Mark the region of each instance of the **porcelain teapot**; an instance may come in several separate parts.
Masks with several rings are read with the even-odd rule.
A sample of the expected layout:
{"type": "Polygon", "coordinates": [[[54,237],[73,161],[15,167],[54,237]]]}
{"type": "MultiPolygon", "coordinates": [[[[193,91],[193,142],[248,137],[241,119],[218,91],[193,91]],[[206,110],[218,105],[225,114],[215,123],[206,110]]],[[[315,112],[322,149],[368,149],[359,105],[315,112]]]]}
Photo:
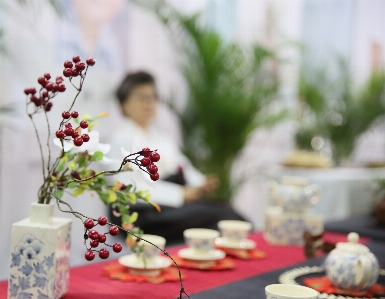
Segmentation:
{"type": "Polygon", "coordinates": [[[379,264],[377,259],[370,251],[367,246],[358,243],[359,237],[357,233],[352,232],[348,236],[348,242],[343,242],[337,243],[336,248],[331,251],[326,258],[325,265],[327,276],[336,287],[345,290],[364,291],[376,283],[379,273],[379,264]]]}
{"type": "Polygon", "coordinates": [[[281,177],[281,185],[274,181],[271,181],[268,183],[271,196],[273,202],[282,207],[285,212],[299,213],[303,213],[308,207],[317,203],[320,197],[321,193],[320,188],[316,185],[309,185],[307,178],[293,177],[281,177]]]}

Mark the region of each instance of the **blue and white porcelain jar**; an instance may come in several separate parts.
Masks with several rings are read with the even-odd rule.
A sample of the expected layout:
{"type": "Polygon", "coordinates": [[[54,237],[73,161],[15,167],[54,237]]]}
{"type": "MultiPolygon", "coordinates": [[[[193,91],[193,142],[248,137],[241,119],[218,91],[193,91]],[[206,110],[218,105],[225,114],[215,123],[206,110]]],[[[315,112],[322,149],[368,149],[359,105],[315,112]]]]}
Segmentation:
{"type": "Polygon", "coordinates": [[[335,249],[330,252],[326,259],[325,264],[327,276],[335,286],[343,290],[364,291],[376,283],[379,273],[379,264],[377,258],[370,251],[367,246],[358,243],[359,237],[357,233],[350,233],[348,236],[348,242],[346,243],[342,242],[338,243],[335,249]]]}

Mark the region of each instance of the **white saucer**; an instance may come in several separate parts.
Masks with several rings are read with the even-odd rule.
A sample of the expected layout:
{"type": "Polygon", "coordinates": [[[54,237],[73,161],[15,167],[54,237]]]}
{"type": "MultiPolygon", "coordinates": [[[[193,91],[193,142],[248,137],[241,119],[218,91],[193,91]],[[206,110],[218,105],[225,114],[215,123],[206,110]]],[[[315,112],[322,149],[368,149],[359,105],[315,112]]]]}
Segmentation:
{"type": "Polygon", "coordinates": [[[136,258],[138,257],[134,254],[129,254],[131,255],[126,255],[119,258],[118,261],[121,265],[134,269],[147,270],[153,270],[166,268],[170,266],[171,265],[171,261],[168,257],[158,256],[151,261],[146,264],[144,262],[141,258],[136,258]]]}
{"type": "Polygon", "coordinates": [[[256,242],[252,241],[254,240],[246,239],[238,243],[229,242],[224,239],[220,238],[218,238],[215,240],[215,244],[221,247],[231,249],[243,249],[245,250],[250,249],[254,249],[256,246],[256,242]]]}
{"type": "Polygon", "coordinates": [[[185,259],[199,261],[213,261],[223,259],[226,255],[224,251],[216,249],[210,250],[209,252],[200,254],[201,253],[197,253],[191,248],[186,248],[179,250],[177,253],[178,256],[185,259]]]}

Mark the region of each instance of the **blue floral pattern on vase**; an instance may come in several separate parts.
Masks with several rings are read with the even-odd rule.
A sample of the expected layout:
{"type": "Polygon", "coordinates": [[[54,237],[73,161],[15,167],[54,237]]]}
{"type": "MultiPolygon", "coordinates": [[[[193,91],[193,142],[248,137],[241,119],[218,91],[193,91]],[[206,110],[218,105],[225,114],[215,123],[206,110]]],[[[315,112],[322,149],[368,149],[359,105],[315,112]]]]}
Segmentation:
{"type": "Polygon", "coordinates": [[[68,287],[70,254],[70,227],[71,219],[60,220],[56,227],[42,227],[34,226],[28,227],[24,221],[19,221],[23,224],[14,226],[12,231],[10,271],[8,287],[8,299],[57,299],[63,296],[68,287]]]}

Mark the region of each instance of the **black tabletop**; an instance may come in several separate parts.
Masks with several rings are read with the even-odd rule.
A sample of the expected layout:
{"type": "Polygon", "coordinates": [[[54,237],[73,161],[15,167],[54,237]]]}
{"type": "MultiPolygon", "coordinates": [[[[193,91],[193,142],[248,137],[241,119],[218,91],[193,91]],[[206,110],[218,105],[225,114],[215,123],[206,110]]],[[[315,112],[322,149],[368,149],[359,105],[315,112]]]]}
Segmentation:
{"type": "MultiPolygon", "coordinates": [[[[252,298],[265,298],[265,286],[272,284],[278,283],[278,279],[279,275],[286,271],[297,267],[312,266],[322,266],[325,256],[320,258],[312,259],[296,265],[252,277],[215,288],[191,295],[193,299],[229,299],[252,298]]],[[[371,241],[368,245],[371,251],[375,254],[379,261],[381,268],[385,269],[385,242],[371,241]]],[[[385,277],[381,275],[378,282],[385,285],[385,277]]]]}
{"type": "Polygon", "coordinates": [[[368,215],[365,216],[358,216],[349,218],[344,220],[325,223],[325,230],[328,231],[343,233],[348,234],[346,233],[355,232],[362,236],[368,237],[374,240],[378,240],[384,242],[385,242],[385,228],[381,228],[376,226],[374,217],[368,215]]]}

